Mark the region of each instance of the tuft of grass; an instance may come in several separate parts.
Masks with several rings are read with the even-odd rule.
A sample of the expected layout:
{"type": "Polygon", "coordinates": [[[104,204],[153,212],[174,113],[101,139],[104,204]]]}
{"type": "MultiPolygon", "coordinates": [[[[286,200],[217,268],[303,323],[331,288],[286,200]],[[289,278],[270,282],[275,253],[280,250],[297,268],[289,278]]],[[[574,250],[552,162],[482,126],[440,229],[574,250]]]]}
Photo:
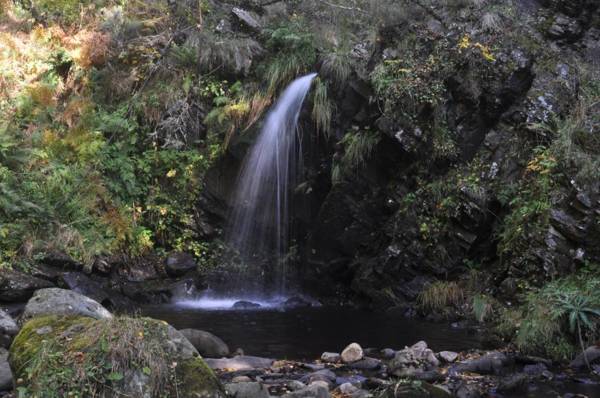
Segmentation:
{"type": "Polygon", "coordinates": [[[421,309],[429,311],[440,311],[449,306],[458,306],[464,303],[465,297],[464,291],[456,282],[442,281],[436,281],[425,288],[419,295],[417,299],[418,304],[421,309]]]}
{"type": "Polygon", "coordinates": [[[493,308],[492,304],[490,300],[487,296],[481,294],[473,296],[472,304],[472,308],[473,314],[475,318],[479,323],[483,323],[493,312],[493,308]]]}
{"type": "Polygon", "coordinates": [[[336,85],[340,87],[346,84],[350,75],[352,70],[351,68],[350,59],[347,53],[333,52],[326,55],[323,59],[321,69],[319,72],[321,76],[330,80],[336,85]]]}
{"type": "Polygon", "coordinates": [[[330,133],[332,116],[332,110],[333,106],[328,96],[328,89],[326,83],[317,77],[315,80],[315,84],[313,100],[312,118],[315,122],[318,133],[319,132],[328,138],[330,133]]]}

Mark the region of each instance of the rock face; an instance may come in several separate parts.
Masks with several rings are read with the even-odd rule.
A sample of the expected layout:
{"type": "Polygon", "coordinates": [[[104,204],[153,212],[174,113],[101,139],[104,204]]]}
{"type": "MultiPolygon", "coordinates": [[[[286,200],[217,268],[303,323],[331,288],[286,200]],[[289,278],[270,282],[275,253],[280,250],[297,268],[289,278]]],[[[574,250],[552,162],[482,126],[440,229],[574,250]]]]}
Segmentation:
{"type": "Polygon", "coordinates": [[[356,362],[363,359],[364,355],[363,350],[359,344],[355,343],[352,343],[343,350],[341,354],[341,358],[342,362],[347,363],[351,363],[356,362]]]}
{"type": "Polygon", "coordinates": [[[256,16],[252,13],[243,9],[236,7],[232,8],[232,13],[238,21],[251,30],[256,31],[260,31],[262,27],[256,16]]]}
{"type": "Polygon", "coordinates": [[[14,336],[18,333],[19,329],[18,325],[15,321],[6,311],[0,310],[0,347],[8,348],[14,336]]]}
{"type": "Polygon", "coordinates": [[[28,320],[35,317],[50,315],[84,316],[98,319],[107,319],[112,317],[111,313],[105,308],[97,302],[87,297],[73,291],[55,288],[37,290],[34,295],[27,304],[20,318],[20,322],[23,323],[28,320]]]}
{"type": "Polygon", "coordinates": [[[179,332],[184,335],[203,357],[212,358],[219,358],[228,356],[230,352],[228,345],[218,337],[208,332],[195,329],[184,329],[179,332]]]}
{"type": "Polygon", "coordinates": [[[212,398],[225,398],[226,394],[213,372],[208,368],[195,349],[182,334],[164,322],[146,318],[127,318],[95,319],[87,317],[68,317],[51,315],[34,318],[25,324],[11,346],[9,360],[16,378],[23,380],[22,385],[34,396],[43,396],[47,394],[67,395],[80,393],[84,387],[92,396],[107,397],[117,395],[121,396],[144,397],[165,394],[169,396],[212,398]],[[133,362],[136,366],[130,367],[133,362]]]}
{"type": "Polygon", "coordinates": [[[194,258],[191,254],[182,252],[176,252],[168,255],[165,261],[165,267],[166,271],[169,276],[174,277],[181,276],[192,270],[194,270],[197,266],[196,262],[194,258]]]}
{"type": "Polygon", "coordinates": [[[55,286],[50,282],[46,280],[34,277],[18,271],[11,271],[3,270],[0,276],[0,301],[5,302],[18,302],[27,301],[33,294],[36,290],[55,286]]]}

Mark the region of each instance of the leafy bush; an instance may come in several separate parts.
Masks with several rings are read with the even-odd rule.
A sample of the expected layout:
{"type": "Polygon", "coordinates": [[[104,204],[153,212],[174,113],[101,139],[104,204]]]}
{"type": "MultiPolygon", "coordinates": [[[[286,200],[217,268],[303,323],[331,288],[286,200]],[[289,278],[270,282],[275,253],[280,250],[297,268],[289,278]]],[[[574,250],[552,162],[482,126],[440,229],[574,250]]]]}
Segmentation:
{"type": "Polygon", "coordinates": [[[538,291],[529,294],[526,299],[524,318],[517,334],[516,343],[522,351],[548,355],[557,359],[569,359],[576,351],[578,346],[584,347],[598,339],[598,326],[600,319],[600,278],[583,274],[560,279],[549,283],[538,291]]]}

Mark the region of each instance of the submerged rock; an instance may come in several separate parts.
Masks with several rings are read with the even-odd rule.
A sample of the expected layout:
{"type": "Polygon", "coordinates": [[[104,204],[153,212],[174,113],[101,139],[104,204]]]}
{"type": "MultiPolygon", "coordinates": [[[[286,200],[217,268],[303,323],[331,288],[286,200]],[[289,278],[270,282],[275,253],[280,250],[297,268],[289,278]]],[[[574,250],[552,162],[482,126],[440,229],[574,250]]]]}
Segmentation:
{"type": "Polygon", "coordinates": [[[225,342],[211,333],[205,331],[194,329],[183,329],[179,332],[184,335],[203,357],[216,358],[224,357],[230,354],[229,348],[225,342]]]}
{"type": "Polygon", "coordinates": [[[298,296],[295,296],[288,299],[281,304],[285,308],[294,308],[311,307],[313,304],[309,301],[303,298],[298,296]]]}
{"type": "Polygon", "coordinates": [[[351,343],[342,351],[341,356],[342,362],[346,363],[350,363],[358,361],[362,359],[364,355],[362,348],[359,344],[355,343],[351,343]]]}
{"type": "Polygon", "coordinates": [[[185,337],[167,323],[149,318],[134,318],[120,317],[108,319],[95,319],[87,317],[51,315],[33,318],[24,325],[11,346],[9,360],[16,379],[22,379],[20,385],[25,388],[31,396],[75,396],[85,390],[89,396],[105,397],[114,396],[147,397],[158,395],[188,397],[225,398],[226,394],[217,378],[185,337]]]}
{"type": "Polygon", "coordinates": [[[238,309],[242,310],[249,309],[256,309],[261,307],[261,305],[260,304],[248,301],[241,300],[234,303],[232,307],[234,309],[238,309]]]}
{"type": "Polygon", "coordinates": [[[73,291],[55,288],[37,290],[34,295],[28,302],[20,319],[21,323],[35,317],[51,315],[70,316],[84,316],[99,319],[106,319],[112,317],[111,313],[96,301],[73,291]]]}

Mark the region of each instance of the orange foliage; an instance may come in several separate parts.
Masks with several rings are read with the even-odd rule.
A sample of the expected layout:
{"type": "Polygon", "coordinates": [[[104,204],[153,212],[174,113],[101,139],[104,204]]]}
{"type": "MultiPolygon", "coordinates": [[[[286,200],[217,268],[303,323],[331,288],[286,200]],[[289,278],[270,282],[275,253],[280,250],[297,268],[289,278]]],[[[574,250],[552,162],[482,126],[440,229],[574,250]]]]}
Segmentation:
{"type": "Polygon", "coordinates": [[[100,66],[105,62],[108,56],[111,40],[110,34],[106,33],[88,30],[82,30],[76,34],[73,38],[66,40],[66,43],[71,50],[71,54],[73,58],[81,67],[86,68],[93,66],[100,66]]]}
{"type": "Polygon", "coordinates": [[[56,102],[54,89],[48,85],[39,83],[37,83],[27,88],[28,93],[35,104],[47,107],[55,105],[56,102]]]}

